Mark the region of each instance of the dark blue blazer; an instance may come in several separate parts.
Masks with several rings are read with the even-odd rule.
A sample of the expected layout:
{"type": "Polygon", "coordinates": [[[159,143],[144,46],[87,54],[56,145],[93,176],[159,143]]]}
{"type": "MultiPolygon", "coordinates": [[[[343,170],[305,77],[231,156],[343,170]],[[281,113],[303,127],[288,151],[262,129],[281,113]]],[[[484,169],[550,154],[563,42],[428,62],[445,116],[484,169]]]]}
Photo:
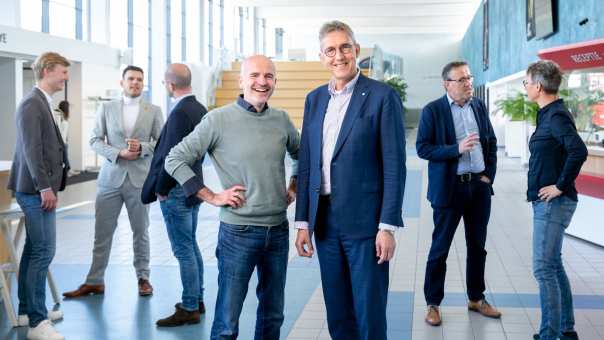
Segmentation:
{"type": "MultiPolygon", "coordinates": [[[[403,121],[403,110],[400,98],[392,88],[385,84],[360,75],[354,90],[338,136],[331,164],[331,210],[345,237],[356,238],[375,237],[379,223],[402,226],[402,206],[406,173],[405,162],[405,141],[403,121]]],[[[317,234],[323,226],[316,224],[317,213],[321,182],[323,121],[330,98],[327,84],[312,91],[306,98],[298,166],[296,221],[308,221],[310,229],[314,229],[317,234]]]]}
{"type": "MultiPolygon", "coordinates": [[[[195,96],[189,96],[182,99],[173,109],[168,118],[166,123],[162,129],[160,136],[156,144],[149,172],[142,189],[141,198],[143,203],[147,204],[156,200],[156,193],[167,196],[171,189],[177,185],[177,181],[167,173],[164,168],[164,164],[165,158],[173,147],[194,130],[195,126],[200,122],[203,116],[207,113],[207,109],[200,103],[196,100],[195,96]]],[[[198,175],[202,175],[202,159],[192,166],[193,171],[198,175]]],[[[195,195],[187,198],[186,205],[191,206],[199,202],[195,195]]]]}
{"type": "MultiPolygon", "coordinates": [[[[445,207],[449,205],[452,199],[458,164],[459,154],[452,114],[447,95],[446,95],[425,106],[421,114],[416,143],[418,156],[429,161],[428,172],[429,179],[427,197],[433,207],[445,207]]],[[[495,178],[497,157],[497,143],[486,107],[480,99],[473,97],[470,103],[479,129],[480,141],[482,148],[485,166],[484,174],[493,182],[495,178]]]]}

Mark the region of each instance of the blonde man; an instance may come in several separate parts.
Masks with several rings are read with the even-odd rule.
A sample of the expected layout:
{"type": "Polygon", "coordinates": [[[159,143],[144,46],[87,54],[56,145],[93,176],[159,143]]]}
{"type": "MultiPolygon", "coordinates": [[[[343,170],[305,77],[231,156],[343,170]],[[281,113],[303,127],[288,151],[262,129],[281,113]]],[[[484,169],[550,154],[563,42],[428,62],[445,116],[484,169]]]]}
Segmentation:
{"type": "Polygon", "coordinates": [[[48,52],[38,57],[33,65],[36,85],[20,104],[15,114],[17,137],[15,151],[9,179],[8,189],[12,190],[20,207],[25,215],[26,239],[20,264],[18,284],[19,312],[19,325],[30,325],[26,338],[38,340],[59,340],[65,338],[55,330],[50,319],[61,319],[62,312],[48,312],[45,305],[45,283],[49,265],[54,257],[56,244],[56,220],[57,192],[64,189],[69,166],[65,146],[59,130],[55,124],[52,112],[52,95],[64,89],[68,76],[69,61],[58,53],[48,52]]]}

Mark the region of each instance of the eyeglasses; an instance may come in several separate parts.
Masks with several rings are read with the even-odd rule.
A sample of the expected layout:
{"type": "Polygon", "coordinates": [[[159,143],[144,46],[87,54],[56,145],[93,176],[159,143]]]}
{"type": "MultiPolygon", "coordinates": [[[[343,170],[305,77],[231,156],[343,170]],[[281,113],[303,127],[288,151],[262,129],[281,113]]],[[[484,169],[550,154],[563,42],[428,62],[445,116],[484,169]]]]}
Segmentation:
{"type": "Polygon", "coordinates": [[[534,84],[530,82],[527,80],[525,78],[522,82],[523,86],[525,87],[529,84],[534,84]]]}
{"type": "Polygon", "coordinates": [[[462,84],[467,82],[471,83],[472,82],[474,77],[471,75],[467,77],[463,77],[458,79],[447,79],[447,81],[454,82],[459,83],[457,84],[462,84]]]}
{"type": "Polygon", "coordinates": [[[353,49],[353,45],[348,43],[347,43],[340,45],[339,48],[333,47],[329,47],[327,48],[322,52],[325,56],[329,57],[333,57],[336,55],[337,49],[343,54],[349,54],[351,53],[353,49]]]}

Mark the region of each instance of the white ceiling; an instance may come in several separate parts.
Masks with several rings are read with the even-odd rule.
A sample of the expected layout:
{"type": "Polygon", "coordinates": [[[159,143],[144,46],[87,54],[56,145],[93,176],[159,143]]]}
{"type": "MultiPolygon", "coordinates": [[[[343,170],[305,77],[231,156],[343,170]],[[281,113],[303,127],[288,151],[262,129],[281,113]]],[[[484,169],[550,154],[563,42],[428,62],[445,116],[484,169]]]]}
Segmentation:
{"type": "Polygon", "coordinates": [[[467,29],[482,0],[343,0],[234,0],[239,6],[257,6],[259,18],[266,18],[272,26],[284,28],[286,32],[316,32],[322,23],[336,19],[341,20],[349,24],[357,35],[366,34],[449,34],[462,36],[467,29]]]}

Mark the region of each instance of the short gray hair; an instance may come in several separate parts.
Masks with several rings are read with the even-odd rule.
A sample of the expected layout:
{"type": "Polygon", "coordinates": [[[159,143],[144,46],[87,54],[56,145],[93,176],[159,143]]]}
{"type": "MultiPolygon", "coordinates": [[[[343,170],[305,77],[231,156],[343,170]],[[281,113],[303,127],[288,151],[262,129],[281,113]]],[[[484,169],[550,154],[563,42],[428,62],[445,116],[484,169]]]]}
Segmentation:
{"type": "Polygon", "coordinates": [[[354,34],[351,28],[346,23],[336,20],[335,20],[324,23],[320,29],[319,34],[319,42],[321,43],[325,36],[330,33],[337,31],[344,32],[350,37],[354,44],[357,44],[354,34]]]}
{"type": "Polygon", "coordinates": [[[467,62],[462,60],[457,60],[459,61],[453,61],[448,63],[443,67],[441,75],[443,80],[444,81],[449,80],[449,74],[452,69],[465,66],[469,66],[467,62]]]}
{"type": "Polygon", "coordinates": [[[550,94],[557,94],[562,80],[562,72],[558,64],[552,61],[548,60],[540,60],[529,65],[526,72],[533,82],[541,84],[542,87],[545,93],[550,94]]]}

